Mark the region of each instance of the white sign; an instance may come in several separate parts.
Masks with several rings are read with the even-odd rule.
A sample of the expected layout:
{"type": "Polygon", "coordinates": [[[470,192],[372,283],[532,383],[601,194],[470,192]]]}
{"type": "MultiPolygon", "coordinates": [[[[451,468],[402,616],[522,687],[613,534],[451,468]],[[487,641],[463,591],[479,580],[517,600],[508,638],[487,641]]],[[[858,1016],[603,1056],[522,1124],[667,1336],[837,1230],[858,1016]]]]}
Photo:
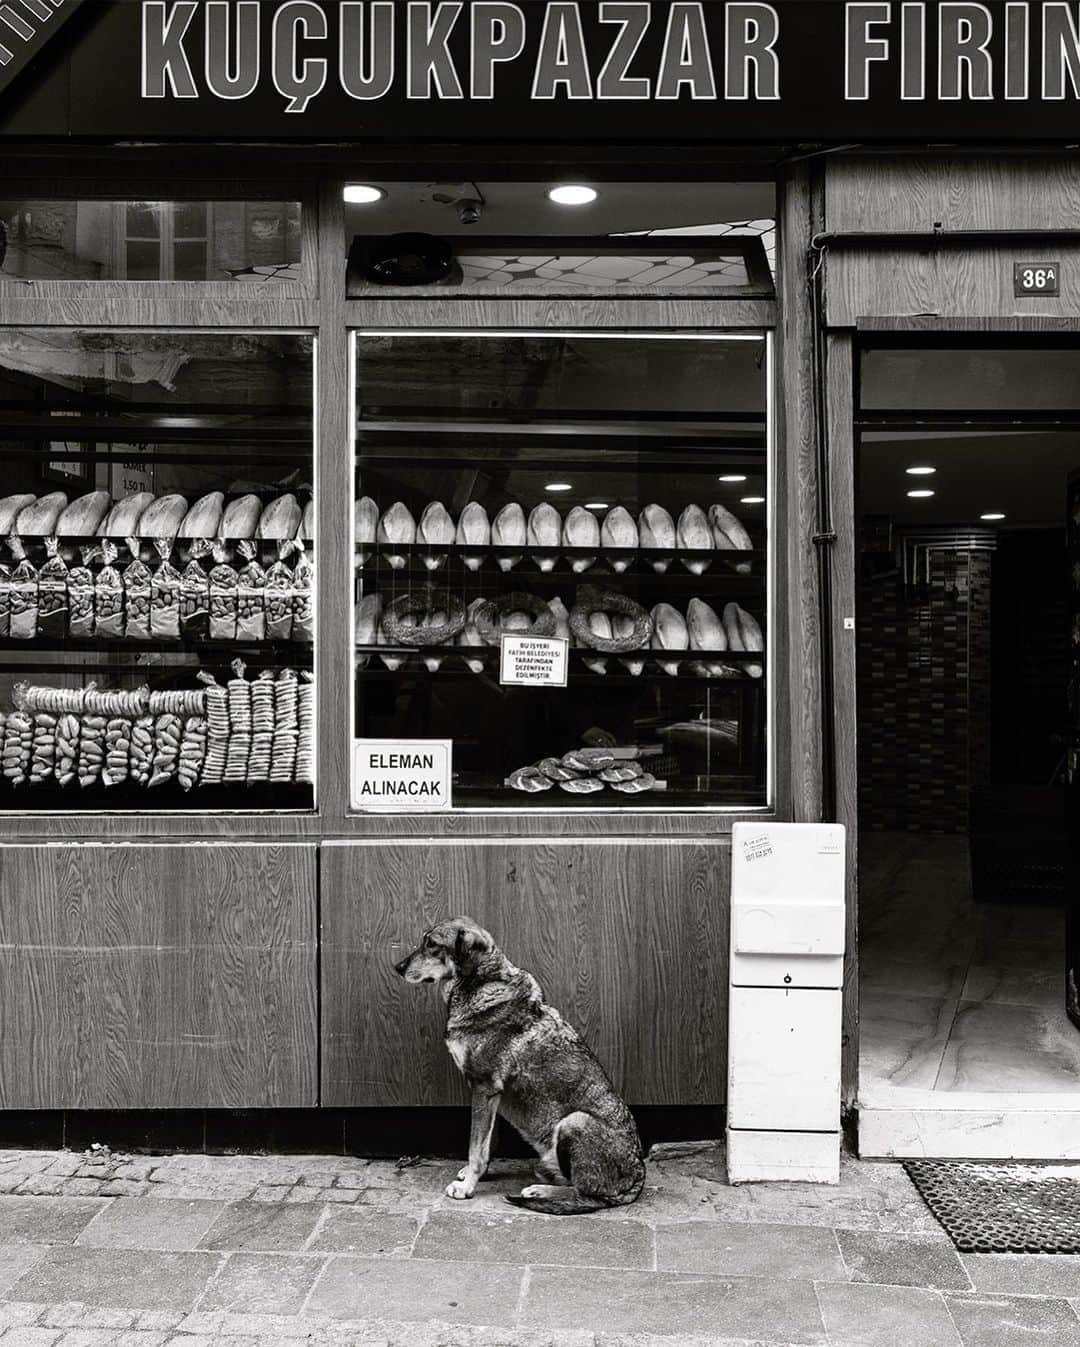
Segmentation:
{"type": "Polygon", "coordinates": [[[520,635],[504,634],[501,639],[500,684],[508,686],[535,687],[567,687],[569,641],[564,638],[536,638],[520,635]]]}
{"type": "Polygon", "coordinates": [[[367,810],[427,812],[451,809],[452,803],[452,740],[385,740],[359,739],[354,741],[353,782],[353,808],[367,810]]]}
{"type": "Polygon", "coordinates": [[[114,499],[119,500],[138,493],[154,491],[154,465],[144,460],[137,459],[110,463],[109,489],[114,499]]]}

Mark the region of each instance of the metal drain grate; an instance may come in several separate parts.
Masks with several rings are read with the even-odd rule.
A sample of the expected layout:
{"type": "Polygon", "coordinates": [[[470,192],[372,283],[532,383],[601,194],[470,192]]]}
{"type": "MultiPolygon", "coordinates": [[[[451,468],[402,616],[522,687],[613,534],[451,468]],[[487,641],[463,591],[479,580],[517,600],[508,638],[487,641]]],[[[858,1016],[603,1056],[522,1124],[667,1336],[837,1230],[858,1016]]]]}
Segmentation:
{"type": "Polygon", "coordinates": [[[1080,1165],[1030,1165],[922,1160],[904,1161],[904,1167],[929,1208],[961,1252],[984,1253],[1080,1253],[1080,1165]]]}

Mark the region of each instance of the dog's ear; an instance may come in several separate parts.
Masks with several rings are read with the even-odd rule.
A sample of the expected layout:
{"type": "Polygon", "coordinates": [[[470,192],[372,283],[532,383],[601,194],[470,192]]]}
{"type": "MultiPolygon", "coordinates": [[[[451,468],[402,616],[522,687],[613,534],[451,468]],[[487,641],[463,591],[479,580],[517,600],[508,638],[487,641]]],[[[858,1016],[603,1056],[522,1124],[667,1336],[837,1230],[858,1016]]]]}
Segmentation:
{"type": "Polygon", "coordinates": [[[453,925],[457,930],[454,946],[454,957],[459,960],[467,960],[492,951],[495,947],[494,939],[489,933],[466,916],[454,919],[453,925]]]}

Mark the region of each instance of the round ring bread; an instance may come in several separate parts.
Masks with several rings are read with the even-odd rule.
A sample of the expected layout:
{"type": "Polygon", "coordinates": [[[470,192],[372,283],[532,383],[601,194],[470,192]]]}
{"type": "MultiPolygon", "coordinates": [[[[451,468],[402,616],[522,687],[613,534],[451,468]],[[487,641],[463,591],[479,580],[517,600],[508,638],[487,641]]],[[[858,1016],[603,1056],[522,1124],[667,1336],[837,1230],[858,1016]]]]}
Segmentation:
{"type": "Polygon", "coordinates": [[[569,622],[571,630],[579,643],[605,653],[623,653],[646,648],[650,641],[653,629],[652,619],[646,610],[630,598],[613,590],[584,589],[579,592],[578,599],[570,613],[569,622]],[[590,629],[590,616],[596,612],[608,612],[631,618],[634,622],[634,630],[630,635],[610,638],[599,636],[590,629]]]}
{"type": "Polygon", "coordinates": [[[388,644],[408,646],[449,645],[465,627],[467,616],[463,602],[448,591],[412,590],[391,601],[383,610],[382,625],[388,644]],[[420,615],[441,611],[448,613],[448,621],[437,625],[404,626],[401,621],[402,617],[420,615]]]}
{"type": "Polygon", "coordinates": [[[523,612],[533,617],[533,623],[527,630],[513,633],[517,635],[539,638],[555,636],[557,628],[556,618],[548,603],[537,596],[523,593],[510,593],[493,600],[488,600],[477,607],[475,614],[475,626],[487,645],[498,645],[501,634],[501,619],[513,612],[523,612]]]}

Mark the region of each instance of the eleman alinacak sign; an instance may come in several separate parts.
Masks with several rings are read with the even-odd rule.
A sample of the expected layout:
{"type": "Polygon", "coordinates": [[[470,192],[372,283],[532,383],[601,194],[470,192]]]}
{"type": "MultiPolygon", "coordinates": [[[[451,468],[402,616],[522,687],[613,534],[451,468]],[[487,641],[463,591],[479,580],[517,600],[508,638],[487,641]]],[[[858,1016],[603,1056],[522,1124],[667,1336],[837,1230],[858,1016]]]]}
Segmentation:
{"type": "MultiPolygon", "coordinates": [[[[703,0],[147,0],[84,0],[80,31],[66,55],[72,133],[403,140],[689,141],[1060,140],[1080,138],[1080,4],[1065,0],[991,1],[703,0]]],[[[45,0],[8,0],[13,3],[46,9],[45,0]]]]}

